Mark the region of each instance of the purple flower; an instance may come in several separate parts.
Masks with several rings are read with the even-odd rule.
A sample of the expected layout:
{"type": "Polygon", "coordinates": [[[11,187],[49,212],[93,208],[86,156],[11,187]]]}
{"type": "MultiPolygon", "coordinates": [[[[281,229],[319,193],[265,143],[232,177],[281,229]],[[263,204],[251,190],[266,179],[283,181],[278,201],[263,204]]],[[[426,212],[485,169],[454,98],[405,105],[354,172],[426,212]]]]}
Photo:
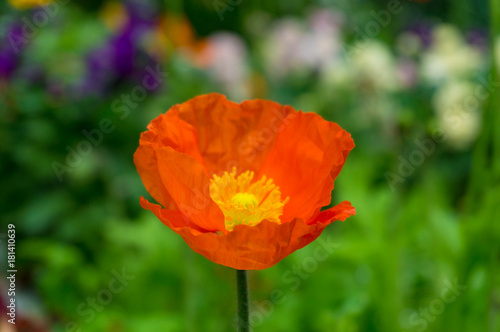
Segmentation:
{"type": "Polygon", "coordinates": [[[418,23],[409,27],[408,31],[413,34],[420,38],[421,42],[424,47],[428,47],[432,44],[433,40],[432,35],[432,24],[418,23]]]}
{"type": "Polygon", "coordinates": [[[142,2],[130,0],[124,4],[127,10],[128,18],[127,24],[115,35],[111,37],[107,43],[91,52],[87,57],[87,74],[80,89],[81,94],[86,95],[99,95],[108,92],[117,84],[124,81],[135,83],[140,83],[146,72],[146,66],[155,66],[155,61],[141,47],[141,42],[146,34],[151,31],[155,27],[157,16],[155,8],[148,2],[142,2]]]}
{"type": "Polygon", "coordinates": [[[488,49],[488,31],[484,29],[478,28],[474,29],[472,29],[467,32],[466,37],[467,40],[469,44],[473,45],[480,49],[480,50],[485,51],[488,49]]]}
{"type": "Polygon", "coordinates": [[[16,37],[18,38],[22,37],[22,32],[21,25],[17,24],[13,24],[10,28],[8,28],[6,33],[1,40],[0,49],[0,78],[7,80],[11,78],[15,71],[18,67],[20,63],[20,53],[23,49],[23,45],[18,45],[16,42],[16,37]]]}

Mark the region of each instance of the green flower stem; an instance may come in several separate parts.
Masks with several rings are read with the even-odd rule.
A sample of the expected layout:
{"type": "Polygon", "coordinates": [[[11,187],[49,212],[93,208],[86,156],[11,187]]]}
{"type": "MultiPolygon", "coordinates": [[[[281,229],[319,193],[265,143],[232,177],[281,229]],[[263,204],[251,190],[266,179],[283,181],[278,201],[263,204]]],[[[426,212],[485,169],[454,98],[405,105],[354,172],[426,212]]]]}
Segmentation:
{"type": "Polygon", "coordinates": [[[246,270],[236,270],[237,282],[237,287],[238,309],[238,332],[250,332],[249,321],[249,311],[248,290],[247,275],[246,270]]]}

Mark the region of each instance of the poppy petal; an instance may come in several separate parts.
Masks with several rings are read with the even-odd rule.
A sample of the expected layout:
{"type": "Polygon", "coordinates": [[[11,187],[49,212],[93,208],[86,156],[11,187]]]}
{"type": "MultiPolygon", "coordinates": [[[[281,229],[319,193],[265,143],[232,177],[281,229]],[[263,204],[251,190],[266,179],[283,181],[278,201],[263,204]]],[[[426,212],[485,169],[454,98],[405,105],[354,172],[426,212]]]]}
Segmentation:
{"type": "Polygon", "coordinates": [[[179,210],[194,223],[200,227],[208,231],[225,231],[224,218],[223,213],[214,201],[210,198],[209,191],[210,180],[203,165],[189,155],[182,153],[176,151],[170,147],[156,149],[156,153],[158,160],[158,170],[164,186],[168,191],[179,210]]]}
{"type": "Polygon", "coordinates": [[[282,130],[276,139],[274,146],[265,160],[260,171],[259,177],[265,175],[273,180],[280,188],[283,197],[290,197],[290,201],[285,205],[281,221],[286,223],[294,218],[309,220],[321,207],[329,204],[334,181],[344,164],[348,154],[354,146],[351,136],[335,123],[325,121],[317,114],[300,112],[291,115],[282,122],[282,130]]]}
{"type": "Polygon", "coordinates": [[[170,195],[163,184],[158,170],[158,161],[155,152],[155,150],[152,146],[141,144],[136,151],[134,155],[134,162],[144,185],[149,194],[159,203],[167,209],[176,209],[176,206],[170,195]]]}
{"type": "Polygon", "coordinates": [[[223,171],[231,171],[234,166],[243,171],[249,170],[257,172],[271,147],[280,129],[281,122],[292,112],[297,112],[288,106],[283,106],[271,101],[261,100],[251,100],[238,104],[227,100],[225,96],[218,94],[210,94],[196,97],[187,102],[173,107],[179,113],[179,117],[196,128],[199,141],[199,150],[209,173],[217,173],[223,171]]]}
{"type": "Polygon", "coordinates": [[[329,209],[320,212],[317,217],[312,220],[312,223],[329,223],[333,220],[345,221],[349,217],[355,215],[356,211],[349,201],[344,201],[339,204],[329,209]]]}
{"type": "Polygon", "coordinates": [[[141,143],[153,145],[155,148],[164,147],[171,147],[176,151],[188,154],[201,163],[203,163],[203,159],[200,153],[198,145],[198,134],[195,128],[190,124],[180,119],[177,110],[173,109],[151,121],[151,122],[148,126],[148,131],[141,135],[141,143]]]}
{"type": "Polygon", "coordinates": [[[178,210],[163,209],[160,205],[151,203],[148,200],[141,196],[140,200],[140,204],[142,208],[152,211],[164,224],[175,231],[180,229],[186,227],[191,230],[193,234],[198,234],[203,233],[208,231],[201,228],[192,222],[178,210]]]}
{"type": "Polygon", "coordinates": [[[176,111],[163,114],[152,121],[148,126],[148,131],[141,134],[140,142],[139,146],[134,155],[134,162],[144,184],[147,190],[154,199],[168,209],[176,209],[176,206],[167,190],[162,183],[160,175],[158,171],[158,162],[155,150],[161,147],[168,146],[173,148],[174,150],[188,154],[198,161],[204,162],[198,150],[198,140],[196,130],[189,124],[179,119],[176,111]]]}
{"type": "Polygon", "coordinates": [[[301,219],[295,219],[288,223],[282,225],[265,220],[256,226],[237,225],[233,231],[223,235],[192,228],[185,224],[179,211],[167,211],[158,205],[152,204],[141,198],[141,206],[153,212],[161,221],[175,232],[182,236],[191,249],[216,263],[242,270],[257,270],[271,267],[290,254],[315,240],[322,232],[326,226],[336,220],[344,221],[348,217],[355,214],[355,210],[349,202],[345,201],[330,209],[321,212],[313,222],[306,223],[301,219]]]}

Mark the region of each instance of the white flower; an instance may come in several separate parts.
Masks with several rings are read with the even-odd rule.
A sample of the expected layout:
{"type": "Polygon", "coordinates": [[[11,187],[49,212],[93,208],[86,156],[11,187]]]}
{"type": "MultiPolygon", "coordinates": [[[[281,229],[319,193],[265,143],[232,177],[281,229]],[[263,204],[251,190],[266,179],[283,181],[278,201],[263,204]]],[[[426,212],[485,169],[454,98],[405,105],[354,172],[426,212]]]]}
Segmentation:
{"type": "Polygon", "coordinates": [[[262,54],[267,71],[272,78],[282,79],[292,73],[306,70],[311,71],[324,71],[336,58],[340,57],[342,39],[340,32],[340,26],[342,23],[342,17],[337,13],[324,10],[320,10],[312,13],[309,19],[309,24],[303,24],[298,20],[291,18],[283,19],[275,23],[271,28],[263,43],[263,47],[262,54]]]}
{"type": "Polygon", "coordinates": [[[228,92],[228,94],[234,98],[239,99],[249,97],[248,86],[249,71],[247,58],[248,52],[245,43],[238,35],[225,32],[217,33],[209,37],[207,41],[206,56],[209,60],[208,65],[208,70],[217,82],[221,83],[228,92]]]}
{"type": "Polygon", "coordinates": [[[295,68],[299,67],[298,55],[301,43],[305,35],[305,28],[296,19],[283,19],[275,24],[264,42],[263,55],[267,71],[273,78],[282,78],[295,68]]]}
{"type": "Polygon", "coordinates": [[[433,32],[433,43],[429,51],[422,56],[422,62],[421,73],[424,79],[433,84],[440,84],[447,80],[452,79],[466,78],[472,76],[483,68],[485,64],[483,57],[479,50],[467,44],[460,33],[456,28],[449,25],[440,25],[433,32]]]}
{"type": "Polygon", "coordinates": [[[371,40],[366,46],[356,49],[351,56],[352,64],[351,64],[355,70],[358,81],[366,82],[378,89],[387,90],[394,90],[398,88],[396,66],[394,58],[392,54],[386,45],[376,40],[371,40]]]}
{"type": "Polygon", "coordinates": [[[396,47],[398,51],[402,54],[406,56],[414,56],[418,54],[422,51],[423,47],[422,40],[418,36],[413,33],[409,32],[404,32],[398,36],[396,43],[396,47]]]}
{"type": "Polygon", "coordinates": [[[433,99],[433,105],[435,109],[439,128],[443,131],[448,144],[458,149],[463,149],[469,147],[471,143],[475,140],[480,130],[481,120],[481,100],[475,93],[476,86],[469,82],[452,80],[441,86],[436,93],[433,99]]]}
{"type": "Polygon", "coordinates": [[[417,71],[418,71],[416,63],[412,60],[403,58],[398,60],[397,69],[397,75],[399,84],[406,88],[413,87],[417,82],[417,71]]]}

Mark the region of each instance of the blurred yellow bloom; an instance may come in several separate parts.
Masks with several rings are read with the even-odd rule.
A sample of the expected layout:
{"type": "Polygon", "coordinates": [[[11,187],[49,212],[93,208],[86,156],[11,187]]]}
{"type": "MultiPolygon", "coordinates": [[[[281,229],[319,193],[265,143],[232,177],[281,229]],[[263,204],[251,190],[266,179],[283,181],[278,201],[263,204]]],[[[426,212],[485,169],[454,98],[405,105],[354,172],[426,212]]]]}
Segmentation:
{"type": "Polygon", "coordinates": [[[482,99],[478,93],[478,87],[470,82],[463,80],[451,80],[438,88],[432,101],[437,117],[437,123],[447,139],[447,143],[454,148],[460,150],[468,148],[472,144],[479,134],[481,127],[481,105],[482,99]]]}
{"type": "Polygon", "coordinates": [[[112,31],[117,31],[123,28],[126,24],[128,20],[128,15],[125,7],[121,3],[117,2],[108,2],[103,5],[100,11],[99,15],[101,19],[108,28],[112,31]]]}
{"type": "Polygon", "coordinates": [[[18,9],[27,9],[35,7],[42,6],[50,4],[53,0],[8,0],[10,4],[14,7],[18,9]]]}
{"type": "Polygon", "coordinates": [[[422,57],[421,74],[426,81],[436,84],[440,84],[448,80],[457,79],[461,79],[474,76],[478,72],[485,66],[485,57],[481,54],[480,50],[468,44],[459,30],[455,26],[443,24],[434,29],[433,34],[433,44],[429,50],[422,57]]]}

